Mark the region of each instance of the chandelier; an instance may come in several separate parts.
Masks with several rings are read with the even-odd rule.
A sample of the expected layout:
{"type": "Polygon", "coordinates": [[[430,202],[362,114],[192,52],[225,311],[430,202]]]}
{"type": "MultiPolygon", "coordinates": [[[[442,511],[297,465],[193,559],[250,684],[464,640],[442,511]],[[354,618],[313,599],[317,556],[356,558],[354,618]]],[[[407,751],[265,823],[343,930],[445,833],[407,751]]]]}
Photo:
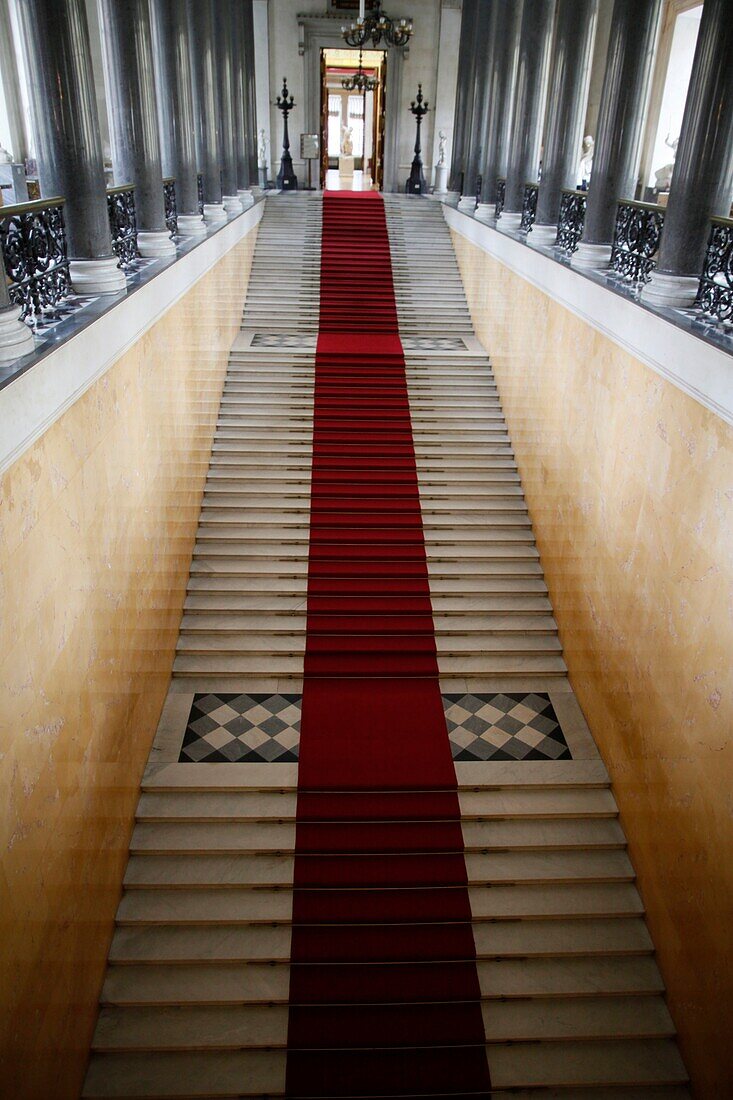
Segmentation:
{"type": "Polygon", "coordinates": [[[360,14],[358,19],[349,26],[344,25],[341,29],[343,37],[349,46],[362,48],[370,42],[375,49],[384,40],[386,45],[401,48],[407,44],[413,32],[412,22],[404,18],[395,21],[381,11],[381,0],[375,0],[372,9],[367,15],[364,10],[364,3],[360,3],[360,14]]]}
{"type": "Polygon", "coordinates": [[[350,77],[341,79],[341,84],[344,89],[348,91],[356,91],[364,95],[368,91],[372,91],[377,87],[378,81],[374,78],[369,76],[363,68],[362,61],[362,50],[360,47],[359,52],[359,62],[358,67],[350,77]]]}

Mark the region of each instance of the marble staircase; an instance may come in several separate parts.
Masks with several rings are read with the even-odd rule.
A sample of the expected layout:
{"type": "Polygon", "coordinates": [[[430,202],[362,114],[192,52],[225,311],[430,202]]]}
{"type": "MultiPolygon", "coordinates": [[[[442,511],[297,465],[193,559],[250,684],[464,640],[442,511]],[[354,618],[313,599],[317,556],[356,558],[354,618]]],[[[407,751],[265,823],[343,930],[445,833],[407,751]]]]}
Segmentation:
{"type": "MultiPolygon", "coordinates": [[[[297,779],[297,763],[181,763],[181,745],[194,693],[293,693],[302,689],[309,517],[311,435],[321,202],[316,195],[267,199],[240,334],[232,350],[206,486],[171,689],[143,782],[85,1089],[85,1099],[284,1096],[297,779]]],[[[564,759],[455,760],[487,1049],[494,1095],[514,1100],[681,1100],[690,1094],[610,780],[569,686],[558,633],[490,361],[474,335],[448,233],[438,204],[387,195],[386,206],[408,380],[443,693],[547,693],[569,748],[564,759]]]]}

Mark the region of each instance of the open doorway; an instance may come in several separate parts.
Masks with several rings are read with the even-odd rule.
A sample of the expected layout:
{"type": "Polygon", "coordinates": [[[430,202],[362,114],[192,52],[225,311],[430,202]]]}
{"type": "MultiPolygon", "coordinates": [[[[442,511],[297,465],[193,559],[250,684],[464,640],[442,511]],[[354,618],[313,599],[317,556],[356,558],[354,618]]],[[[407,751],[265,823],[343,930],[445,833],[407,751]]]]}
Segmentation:
{"type": "Polygon", "coordinates": [[[360,91],[343,88],[343,82],[351,77],[359,67],[359,50],[344,48],[321,48],[321,159],[320,186],[332,189],[382,189],[384,166],[384,129],[386,74],[386,55],[383,51],[363,50],[361,63],[364,72],[374,83],[374,89],[360,91]]]}

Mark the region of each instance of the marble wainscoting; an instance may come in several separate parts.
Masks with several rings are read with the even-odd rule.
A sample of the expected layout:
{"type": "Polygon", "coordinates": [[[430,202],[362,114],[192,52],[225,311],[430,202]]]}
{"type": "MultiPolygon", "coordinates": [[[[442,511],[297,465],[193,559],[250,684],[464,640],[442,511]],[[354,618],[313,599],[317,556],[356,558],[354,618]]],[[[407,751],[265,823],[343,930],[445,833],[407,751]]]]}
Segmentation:
{"type": "MultiPolygon", "coordinates": [[[[168,687],[211,444],[230,347],[239,328],[256,235],[254,227],[199,279],[5,471],[0,484],[0,760],[2,819],[1,933],[2,1036],[0,1093],[7,1097],[76,1100],[82,1084],[141,779],[168,687]]],[[[114,325],[115,310],[98,324],[114,325]]]]}
{"type": "MultiPolygon", "coordinates": [[[[489,351],[517,458],[573,687],[611,776],[687,1065],[699,1097],[733,1096],[733,1067],[729,1034],[733,1008],[733,798],[733,428],[724,420],[454,228],[453,237],[477,334],[489,351]]],[[[695,364],[704,375],[707,347],[700,341],[690,341],[700,349],[695,364]]]]}

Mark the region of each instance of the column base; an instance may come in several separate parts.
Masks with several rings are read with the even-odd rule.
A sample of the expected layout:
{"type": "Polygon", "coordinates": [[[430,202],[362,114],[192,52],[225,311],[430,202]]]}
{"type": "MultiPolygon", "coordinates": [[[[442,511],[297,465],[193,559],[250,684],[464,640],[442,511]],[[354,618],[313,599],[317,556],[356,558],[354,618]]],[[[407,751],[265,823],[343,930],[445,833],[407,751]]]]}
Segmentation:
{"type": "Polygon", "coordinates": [[[495,203],[480,203],[475,213],[475,217],[479,220],[486,221],[495,221],[495,203]]]}
{"type": "Polygon", "coordinates": [[[198,214],[178,214],[178,230],[180,235],[185,236],[202,236],[206,234],[207,230],[203,216],[198,214]]]}
{"type": "Polygon", "coordinates": [[[151,258],[163,258],[176,256],[176,247],[171,238],[168,229],[159,231],[138,231],[138,249],[142,257],[151,258]]]}
{"type": "Polygon", "coordinates": [[[463,212],[468,213],[473,213],[476,206],[476,196],[466,195],[468,196],[462,196],[458,204],[458,209],[463,212]]]}
{"type": "Polygon", "coordinates": [[[69,267],[69,272],[73,290],[78,294],[83,295],[114,294],[125,291],[127,286],[125,274],[120,267],[118,259],[115,255],[101,259],[71,259],[69,267]]]}
{"type": "Polygon", "coordinates": [[[227,213],[223,203],[204,203],[203,221],[208,225],[227,221],[227,213]]]}
{"type": "Polygon", "coordinates": [[[555,243],[557,236],[557,225],[539,225],[535,223],[532,227],[530,235],[531,243],[540,244],[547,247],[551,247],[555,243]]]}
{"type": "Polygon", "coordinates": [[[521,211],[517,212],[504,210],[497,219],[497,227],[503,231],[508,232],[517,232],[520,227],[522,216],[521,211]]]}
{"type": "Polygon", "coordinates": [[[672,308],[689,309],[693,307],[696,299],[700,281],[698,277],[682,276],[657,272],[653,272],[650,282],[642,287],[641,298],[646,304],[672,308]]]}
{"type": "Polygon", "coordinates": [[[32,331],[20,319],[20,308],[14,305],[0,310],[0,364],[6,364],[34,351],[35,345],[32,331]]]}
{"type": "Polygon", "coordinates": [[[251,189],[238,189],[238,197],[244,209],[254,204],[254,195],[251,189]]]}
{"type": "Polygon", "coordinates": [[[239,195],[223,195],[223,205],[227,214],[237,214],[242,212],[243,208],[242,203],[238,196],[239,195]]]}
{"type": "Polygon", "coordinates": [[[611,244],[589,244],[581,241],[576,251],[570,256],[571,266],[584,270],[603,270],[609,266],[612,248],[611,244]]]}

